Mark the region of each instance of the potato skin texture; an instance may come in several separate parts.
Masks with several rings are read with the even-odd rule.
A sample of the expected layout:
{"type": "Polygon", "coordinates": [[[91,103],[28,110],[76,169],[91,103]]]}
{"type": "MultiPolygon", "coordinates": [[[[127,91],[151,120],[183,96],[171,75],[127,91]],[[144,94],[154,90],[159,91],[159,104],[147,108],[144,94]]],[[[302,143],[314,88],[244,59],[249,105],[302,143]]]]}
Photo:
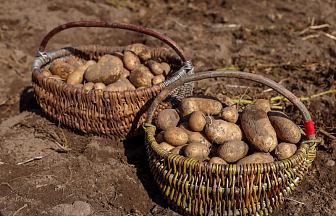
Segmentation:
{"type": "Polygon", "coordinates": [[[205,133],[207,137],[208,137],[210,141],[220,144],[224,144],[224,142],[231,140],[242,140],[243,136],[243,135],[242,131],[238,125],[219,119],[220,120],[212,120],[212,122],[207,123],[205,127],[205,133]]]}
{"type": "Polygon", "coordinates": [[[295,144],[289,143],[281,143],[275,148],[274,152],[274,156],[279,160],[283,160],[288,158],[292,156],[297,150],[297,146],[295,144]]]}
{"type": "Polygon", "coordinates": [[[131,71],[135,69],[135,68],[141,64],[139,57],[134,53],[130,51],[125,51],[124,54],[123,58],[124,66],[127,69],[131,71]]]}
{"type": "Polygon", "coordinates": [[[75,69],[75,67],[67,63],[59,61],[53,61],[51,64],[49,69],[53,75],[57,75],[63,79],[67,79],[68,75],[74,71],[75,69]]]}
{"type": "Polygon", "coordinates": [[[153,76],[155,77],[152,79],[152,84],[155,85],[160,83],[166,80],[165,79],[165,78],[162,74],[160,75],[153,76]]]}
{"type": "Polygon", "coordinates": [[[125,83],[123,82],[125,81],[119,80],[118,81],[110,84],[106,86],[107,87],[103,90],[106,91],[126,91],[127,89],[127,87],[125,83]]]}
{"type": "Polygon", "coordinates": [[[206,146],[202,144],[193,142],[191,143],[185,147],[184,154],[187,157],[196,159],[201,161],[207,158],[210,152],[209,148],[206,146]]]}
{"type": "Polygon", "coordinates": [[[160,147],[165,150],[169,152],[170,151],[176,147],[166,142],[163,142],[159,144],[160,147]]]}
{"type": "Polygon", "coordinates": [[[103,61],[108,61],[115,64],[120,65],[122,67],[124,66],[123,61],[119,58],[116,56],[108,54],[106,54],[102,56],[98,61],[98,63],[105,62],[103,61]]]}
{"type": "Polygon", "coordinates": [[[204,132],[198,132],[192,131],[190,127],[188,122],[184,122],[179,125],[179,128],[183,129],[187,134],[188,136],[188,141],[189,143],[193,142],[197,142],[205,145],[209,147],[212,145],[211,142],[207,137],[204,132]]]}
{"type": "Polygon", "coordinates": [[[270,111],[271,111],[270,105],[268,101],[264,99],[258,99],[253,103],[256,105],[260,106],[266,113],[270,111]]]}
{"type": "Polygon", "coordinates": [[[221,112],[219,114],[220,117],[224,120],[228,122],[235,123],[237,122],[239,116],[237,108],[234,106],[231,106],[223,108],[221,112]]]}
{"type": "Polygon", "coordinates": [[[67,78],[67,84],[71,85],[80,84],[82,83],[84,78],[84,74],[87,68],[87,66],[83,65],[79,66],[75,69],[75,71],[70,74],[69,75],[67,78]]]}
{"type": "Polygon", "coordinates": [[[195,111],[190,115],[189,122],[189,127],[194,131],[198,132],[203,130],[205,126],[206,122],[206,120],[203,113],[200,111],[195,111]]]}
{"type": "Polygon", "coordinates": [[[168,74],[169,74],[171,69],[170,65],[166,62],[161,62],[161,67],[163,70],[163,72],[164,76],[168,76],[168,74]]]}
{"type": "Polygon", "coordinates": [[[135,53],[135,54],[139,56],[139,58],[143,61],[145,61],[151,58],[151,49],[145,45],[144,44],[136,43],[137,44],[132,44],[127,46],[125,49],[125,51],[131,51],[135,53]]]}
{"type": "Polygon", "coordinates": [[[236,163],[238,165],[244,164],[259,163],[267,163],[274,162],[274,159],[269,153],[257,152],[243,158],[236,163]]]}
{"type": "Polygon", "coordinates": [[[123,69],[121,66],[108,61],[104,61],[99,63],[89,66],[85,72],[84,75],[85,80],[89,82],[93,82],[96,83],[101,82],[107,85],[117,81],[120,77],[123,69]]]}
{"type": "Polygon", "coordinates": [[[154,75],[150,72],[148,68],[143,65],[140,65],[134,69],[129,76],[129,79],[132,84],[136,87],[150,87],[152,84],[152,80],[154,77],[154,75]]]}
{"type": "Polygon", "coordinates": [[[41,73],[45,76],[47,77],[51,77],[53,74],[49,71],[51,70],[45,69],[41,69],[41,73]]]}
{"type": "Polygon", "coordinates": [[[152,60],[148,60],[147,65],[148,63],[148,67],[153,74],[155,75],[159,75],[163,74],[164,70],[161,66],[162,65],[158,62],[155,62],[157,61],[150,59],[152,60]]]}
{"type": "Polygon", "coordinates": [[[94,85],[94,83],[92,82],[87,82],[89,83],[85,83],[83,87],[83,89],[88,90],[92,90],[94,85]]]}
{"type": "Polygon", "coordinates": [[[93,87],[93,89],[98,90],[104,90],[106,88],[105,84],[101,83],[95,83],[93,87]]]}
{"type": "Polygon", "coordinates": [[[179,115],[175,109],[165,109],[158,113],[158,114],[155,120],[155,123],[157,127],[161,130],[166,130],[172,127],[176,127],[180,119],[179,115]]]}
{"type": "Polygon", "coordinates": [[[181,155],[182,155],[183,157],[184,153],[185,148],[189,145],[181,145],[183,146],[178,146],[171,150],[170,152],[174,154],[181,155]]]}
{"type": "Polygon", "coordinates": [[[164,135],[164,131],[159,132],[156,136],[156,138],[155,138],[157,143],[160,143],[165,142],[164,135]]]}
{"type": "Polygon", "coordinates": [[[250,104],[243,111],[241,117],[241,125],[244,132],[250,144],[254,146],[255,148],[264,152],[270,152],[274,150],[278,143],[276,133],[274,129],[271,124],[266,112],[258,105],[250,104]]]}
{"type": "Polygon", "coordinates": [[[285,114],[279,111],[269,111],[267,114],[270,121],[277,135],[281,141],[295,144],[299,142],[301,138],[301,134],[300,130],[296,124],[285,114]]]}
{"type": "Polygon", "coordinates": [[[223,159],[220,157],[212,157],[209,162],[209,164],[227,164],[227,162],[223,159]]]}
{"type": "Polygon", "coordinates": [[[248,146],[244,141],[236,140],[231,140],[233,141],[228,141],[223,144],[218,148],[217,153],[218,157],[219,157],[225,160],[227,162],[231,162],[229,163],[235,162],[246,156],[248,152],[248,146]]]}
{"type": "Polygon", "coordinates": [[[171,127],[167,129],[164,134],[164,138],[166,141],[168,143],[174,146],[178,146],[185,145],[188,141],[188,136],[186,132],[182,129],[177,127],[171,127]]]}

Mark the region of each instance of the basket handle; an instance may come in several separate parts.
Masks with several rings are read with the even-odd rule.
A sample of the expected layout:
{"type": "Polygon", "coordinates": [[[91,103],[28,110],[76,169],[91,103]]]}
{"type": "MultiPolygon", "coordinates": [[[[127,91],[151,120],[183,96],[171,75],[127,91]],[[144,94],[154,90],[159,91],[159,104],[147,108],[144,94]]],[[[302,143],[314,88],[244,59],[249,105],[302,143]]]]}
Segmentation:
{"type": "Polygon", "coordinates": [[[164,42],[177,52],[176,53],[180,56],[183,61],[184,62],[188,61],[188,59],[185,54],[181,47],[178,46],[174,41],[158,32],[152,30],[147,28],[134,25],[130,24],[121,23],[108,21],[76,21],[72,22],[69,22],[58,26],[51,30],[43,39],[39,47],[38,51],[37,56],[41,56],[43,53],[48,42],[53,36],[62,31],[70,28],[79,27],[100,27],[115,28],[124,29],[132,31],[146,34],[154,37],[164,42]]]}
{"type": "Polygon", "coordinates": [[[294,106],[297,107],[303,116],[305,121],[304,124],[306,133],[308,140],[315,140],[315,136],[314,127],[311,117],[307,109],[301,101],[291,92],[275,82],[267,78],[260,75],[238,71],[228,70],[230,71],[209,71],[197,73],[189,76],[183,77],[175,82],[172,83],[164,89],[162,91],[154,100],[148,110],[147,118],[145,123],[151,124],[153,119],[154,113],[158,105],[169,95],[171,91],[177,87],[189,82],[210,78],[225,77],[229,78],[233,78],[244,79],[254,81],[265,85],[273,89],[293,103],[294,106]]]}

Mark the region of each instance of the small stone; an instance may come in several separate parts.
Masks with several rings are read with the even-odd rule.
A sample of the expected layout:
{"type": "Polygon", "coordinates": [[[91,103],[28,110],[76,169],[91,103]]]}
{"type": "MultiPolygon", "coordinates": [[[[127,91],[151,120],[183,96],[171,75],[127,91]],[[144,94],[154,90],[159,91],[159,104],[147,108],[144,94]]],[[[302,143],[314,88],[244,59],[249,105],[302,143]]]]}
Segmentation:
{"type": "Polygon", "coordinates": [[[332,167],[335,165],[335,161],[333,160],[328,160],[326,163],[327,166],[332,167]]]}

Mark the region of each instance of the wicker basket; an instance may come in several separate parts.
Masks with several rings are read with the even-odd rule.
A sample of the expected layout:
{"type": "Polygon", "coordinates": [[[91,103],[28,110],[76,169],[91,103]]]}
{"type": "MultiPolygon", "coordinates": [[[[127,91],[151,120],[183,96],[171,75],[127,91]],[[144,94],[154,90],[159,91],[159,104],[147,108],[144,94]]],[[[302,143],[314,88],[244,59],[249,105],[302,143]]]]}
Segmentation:
{"type": "MultiPolygon", "coordinates": [[[[64,24],[55,28],[46,35],[39,48],[37,56],[32,65],[32,83],[35,93],[36,100],[46,114],[49,119],[57,124],[76,132],[91,135],[106,136],[113,139],[123,140],[138,135],[142,132],[141,124],[145,121],[147,110],[153,97],[154,97],[167,86],[184,76],[193,74],[193,67],[191,63],[184,54],[183,50],[170,39],[152,30],[145,28],[132,25],[113,22],[102,22],[78,21],[64,24]],[[84,45],[65,48],[46,53],[44,51],[48,42],[54,35],[63,30],[74,27],[100,27],[119,28],[138,32],[150,35],[161,40],[174,49],[177,53],[171,53],[164,49],[152,49],[152,56],[163,60],[170,63],[171,67],[176,71],[172,76],[162,83],[146,88],[137,90],[120,92],[111,92],[99,90],[93,90],[89,91],[71,86],[61,81],[54,80],[47,77],[40,73],[40,68],[48,68],[52,61],[63,61],[71,56],[75,56],[87,60],[91,59],[98,60],[102,55],[114,52],[119,52],[123,51],[124,47],[113,47],[93,45],[84,45]]],[[[172,102],[191,94],[193,83],[189,83],[175,89],[167,101],[172,102]]],[[[170,103],[161,103],[160,109],[166,108],[170,103]]]]}
{"type": "Polygon", "coordinates": [[[287,196],[291,193],[302,179],[315,158],[316,152],[316,142],[314,132],[314,127],[309,114],[305,107],[293,94],[276,83],[259,75],[235,71],[209,71],[195,74],[184,78],[174,83],[165,89],[158,95],[149,109],[146,123],[144,123],[146,145],[149,163],[153,175],[162,193],[174,209],[185,215],[267,215],[282,203],[287,196]],[[287,159],[270,163],[249,164],[239,165],[232,164],[224,165],[217,164],[201,163],[194,159],[176,155],[161,149],[155,139],[155,134],[156,128],[152,124],[153,115],[158,105],[169,93],[170,89],[187,82],[214,77],[224,77],[245,79],[258,82],[266,85],[272,88],[287,98],[299,109],[305,120],[305,124],[306,134],[297,151],[293,156],[287,159]]]}

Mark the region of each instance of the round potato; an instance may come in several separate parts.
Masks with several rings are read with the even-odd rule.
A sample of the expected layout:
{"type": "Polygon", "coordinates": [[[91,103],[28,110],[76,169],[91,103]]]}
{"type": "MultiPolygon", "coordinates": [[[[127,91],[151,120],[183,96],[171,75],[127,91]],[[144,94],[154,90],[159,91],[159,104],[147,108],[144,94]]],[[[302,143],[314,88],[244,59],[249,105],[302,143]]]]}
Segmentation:
{"type": "Polygon", "coordinates": [[[88,91],[93,89],[93,88],[95,84],[93,82],[89,82],[84,84],[83,89],[88,90],[88,91]]]}
{"type": "Polygon", "coordinates": [[[270,111],[271,111],[270,105],[268,101],[264,99],[258,99],[253,103],[256,105],[260,106],[266,113],[270,111]]]}
{"type": "Polygon", "coordinates": [[[237,108],[234,106],[231,106],[223,108],[221,112],[219,114],[220,117],[224,120],[228,122],[235,123],[237,122],[239,116],[237,108]]]}
{"type": "Polygon", "coordinates": [[[185,145],[188,141],[188,136],[186,132],[182,129],[177,127],[171,127],[167,129],[164,134],[164,138],[166,142],[174,146],[178,146],[185,145]]]}
{"type": "Polygon", "coordinates": [[[127,50],[134,52],[143,62],[146,61],[151,58],[151,52],[150,48],[143,44],[142,44],[136,43],[138,44],[133,44],[129,45],[124,49],[127,50]]]}
{"type": "Polygon", "coordinates": [[[69,75],[67,78],[67,84],[71,85],[80,84],[83,82],[84,78],[84,74],[87,68],[87,66],[85,65],[82,65],[78,66],[75,70],[75,71],[70,74],[69,75]]]}
{"type": "Polygon", "coordinates": [[[159,144],[160,147],[165,150],[169,152],[170,151],[176,147],[172,145],[170,145],[170,144],[166,142],[163,142],[159,144]]]}
{"type": "Polygon", "coordinates": [[[292,156],[297,150],[297,146],[295,144],[289,143],[281,143],[277,145],[277,146],[274,150],[274,156],[279,160],[283,160],[288,158],[292,156]]]}
{"type": "Polygon", "coordinates": [[[212,157],[209,162],[209,164],[227,164],[227,162],[223,159],[220,157],[212,157]]]}
{"type": "Polygon", "coordinates": [[[41,69],[41,73],[45,76],[47,77],[51,77],[53,74],[49,71],[51,70],[45,69],[41,69]]]}
{"type": "Polygon", "coordinates": [[[141,64],[140,60],[133,52],[129,51],[125,51],[124,53],[123,60],[125,68],[131,71],[135,69],[135,68],[141,64]]]}
{"type": "Polygon", "coordinates": [[[119,65],[108,61],[103,61],[96,64],[89,66],[85,72],[84,77],[86,81],[91,82],[98,83],[96,82],[101,82],[108,85],[109,84],[116,82],[120,77],[123,70],[122,66],[119,65]]]}
{"type": "Polygon", "coordinates": [[[204,114],[200,111],[195,111],[190,115],[189,122],[189,127],[194,131],[198,132],[203,130],[205,126],[206,122],[206,120],[204,114]]]}
{"type": "Polygon", "coordinates": [[[267,163],[274,162],[274,159],[269,153],[257,152],[255,153],[244,158],[243,158],[236,163],[237,165],[244,164],[261,163],[267,163]]]}
{"type": "Polygon", "coordinates": [[[59,61],[53,61],[51,64],[49,69],[53,75],[57,75],[63,79],[67,79],[68,75],[74,71],[75,69],[75,67],[67,63],[59,61]]]}
{"type": "Polygon", "coordinates": [[[301,134],[300,130],[296,124],[285,114],[279,111],[269,111],[267,114],[270,121],[279,139],[284,142],[291,143],[295,144],[299,142],[301,138],[301,134]]]}
{"type": "Polygon", "coordinates": [[[243,111],[241,117],[241,125],[246,137],[251,145],[252,144],[255,148],[265,152],[270,152],[274,150],[278,143],[277,140],[277,136],[275,131],[268,117],[266,112],[258,105],[250,104],[243,111]]]}
{"type": "Polygon", "coordinates": [[[171,150],[170,152],[174,154],[180,155],[184,155],[184,153],[186,146],[189,146],[187,145],[181,145],[183,146],[178,146],[171,150]]]}
{"type": "Polygon", "coordinates": [[[152,84],[155,85],[160,83],[166,80],[165,79],[165,78],[162,74],[160,75],[153,76],[155,77],[152,79],[152,84]]]}
{"type": "Polygon", "coordinates": [[[102,83],[95,83],[93,87],[93,89],[98,90],[104,90],[106,87],[106,85],[102,83]]]}
{"type": "Polygon", "coordinates": [[[243,136],[243,135],[242,131],[238,125],[219,119],[220,120],[212,120],[212,122],[207,123],[205,127],[205,133],[207,137],[208,137],[210,141],[220,144],[224,144],[224,142],[232,140],[242,140],[243,136]]]}
{"type": "Polygon", "coordinates": [[[148,60],[147,65],[148,63],[148,67],[153,74],[155,75],[159,75],[163,74],[164,70],[161,66],[162,65],[158,62],[155,62],[157,61],[150,59],[152,60],[148,60]]]}
{"type": "Polygon", "coordinates": [[[98,63],[106,61],[108,61],[121,66],[122,67],[124,66],[123,61],[118,57],[113,55],[107,54],[103,55],[99,60],[98,63]]]}
{"type": "Polygon", "coordinates": [[[155,138],[157,143],[160,143],[165,142],[164,135],[164,131],[159,132],[156,136],[156,138],[155,138]]]}
{"type": "Polygon", "coordinates": [[[207,158],[210,152],[209,148],[206,146],[202,144],[195,142],[193,142],[191,143],[185,147],[184,154],[185,156],[189,158],[193,158],[201,161],[207,158]]]}
{"type": "Polygon", "coordinates": [[[172,127],[176,127],[180,119],[179,115],[175,109],[165,109],[158,113],[158,114],[155,120],[155,123],[157,127],[161,130],[166,130],[172,127]]]}
{"type": "Polygon", "coordinates": [[[163,70],[163,74],[164,76],[168,76],[168,74],[169,74],[171,69],[170,65],[166,62],[161,62],[161,67],[163,70]]]}
{"type": "Polygon", "coordinates": [[[143,65],[139,65],[133,70],[129,76],[129,79],[132,84],[136,87],[150,87],[152,84],[152,80],[154,77],[154,75],[150,72],[148,68],[143,65]]]}
{"type": "Polygon", "coordinates": [[[226,142],[219,147],[217,151],[217,155],[223,159],[227,162],[231,162],[229,163],[235,162],[246,156],[248,152],[249,147],[248,146],[244,141],[236,140],[232,140],[226,142]]]}

